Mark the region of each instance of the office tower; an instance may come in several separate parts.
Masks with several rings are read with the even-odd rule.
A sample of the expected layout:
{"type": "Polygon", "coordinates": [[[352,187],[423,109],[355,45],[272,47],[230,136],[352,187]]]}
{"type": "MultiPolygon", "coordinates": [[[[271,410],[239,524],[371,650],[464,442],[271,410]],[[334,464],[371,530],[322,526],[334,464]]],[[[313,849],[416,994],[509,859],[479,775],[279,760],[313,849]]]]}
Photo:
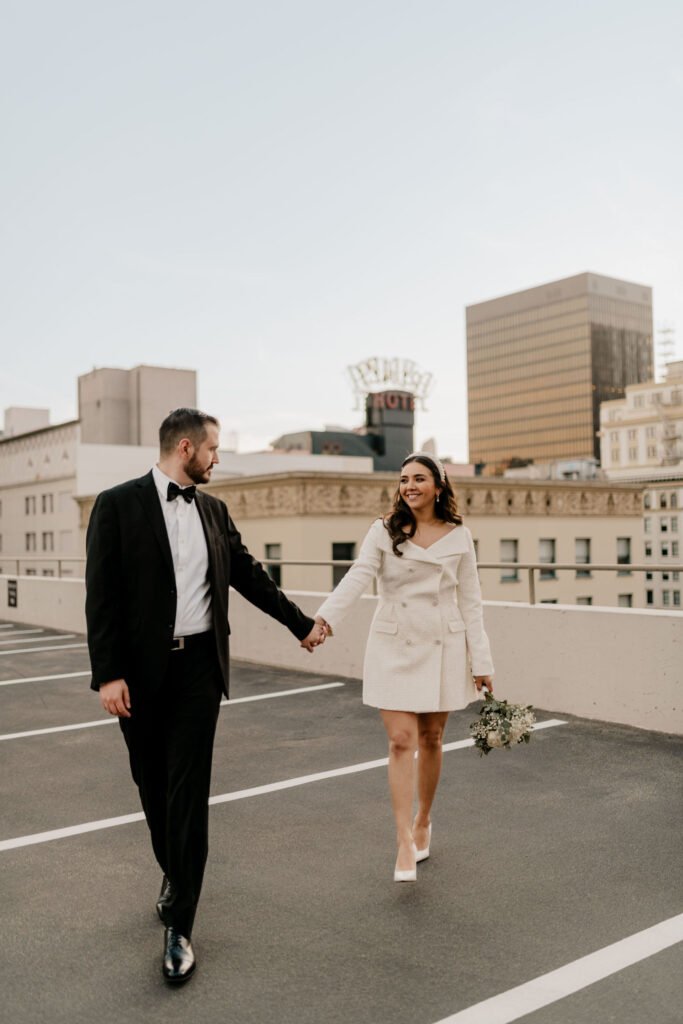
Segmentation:
{"type": "Polygon", "coordinates": [[[652,379],[653,367],[652,288],[590,273],[582,274],[466,307],[468,372],[469,454],[471,462],[502,465],[515,458],[545,462],[568,457],[600,457],[599,416],[600,402],[623,397],[627,385],[652,379]]]}

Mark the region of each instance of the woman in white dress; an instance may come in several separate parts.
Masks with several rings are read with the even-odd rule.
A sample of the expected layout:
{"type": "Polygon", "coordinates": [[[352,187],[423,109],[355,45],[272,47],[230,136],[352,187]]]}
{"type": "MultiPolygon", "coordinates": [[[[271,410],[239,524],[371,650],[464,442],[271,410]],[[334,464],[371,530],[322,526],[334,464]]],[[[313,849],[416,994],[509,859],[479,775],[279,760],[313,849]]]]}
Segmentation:
{"type": "Polygon", "coordinates": [[[449,712],[471,704],[484,685],[491,691],[493,667],[488,639],[483,627],[481,598],[473,541],[458,512],[455,494],[440,461],[427,453],[415,452],[404,461],[391,515],[374,523],[364,540],[358,559],[317,613],[331,635],[374,577],[378,581],[379,600],[368,638],[363,673],[363,703],[379,708],[389,739],[389,781],[397,829],[398,851],[394,875],[396,881],[416,881],[416,863],[429,857],[431,834],[431,810],[441,770],[443,735],[449,712]],[[411,820],[417,780],[417,814],[411,820]]]}

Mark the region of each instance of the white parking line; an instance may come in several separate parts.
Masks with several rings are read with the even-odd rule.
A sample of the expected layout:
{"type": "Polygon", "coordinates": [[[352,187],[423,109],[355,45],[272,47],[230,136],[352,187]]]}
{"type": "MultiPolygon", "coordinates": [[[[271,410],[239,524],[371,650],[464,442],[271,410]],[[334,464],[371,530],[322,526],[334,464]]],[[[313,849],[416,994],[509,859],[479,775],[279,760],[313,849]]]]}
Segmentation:
{"type": "MultiPolygon", "coordinates": [[[[43,633],[46,631],[41,628],[31,628],[33,629],[16,630],[12,632],[2,634],[4,637],[8,636],[15,637],[23,635],[39,633],[43,633]]],[[[5,640],[4,640],[3,643],[10,642],[5,640]]]]}
{"type": "Polygon", "coordinates": [[[79,648],[83,648],[87,646],[87,643],[83,642],[82,643],[58,645],[39,648],[20,649],[5,651],[0,651],[0,657],[7,655],[30,653],[41,653],[45,651],[79,648]]]}
{"type": "MultiPolygon", "coordinates": [[[[52,634],[44,637],[32,637],[28,639],[20,641],[18,642],[29,643],[41,643],[62,639],[73,639],[77,634],[52,634]]],[[[0,645],[12,644],[18,641],[14,640],[8,640],[0,640],[0,645]]],[[[29,633],[34,631],[25,631],[29,633]]]]}
{"type": "Polygon", "coordinates": [[[437,1024],[509,1024],[541,1008],[566,997],[683,940],[683,914],[680,914],[548,973],[454,1014],[441,1020],[437,1024]]]}
{"type": "Polygon", "coordinates": [[[33,677],[22,677],[5,680],[0,680],[0,686],[14,685],[24,683],[55,680],[83,676],[91,676],[91,670],[75,672],[33,677]]]}
{"type": "MultiPolygon", "coordinates": [[[[361,772],[388,765],[388,757],[357,764],[251,788],[211,797],[208,804],[213,805],[245,799],[329,779],[361,772]]],[[[121,816],[9,839],[0,841],[0,852],[7,850],[43,843],[144,820],[144,815],[140,813],[121,816]]],[[[444,752],[473,746],[473,739],[466,739],[443,745],[444,752]]],[[[552,719],[534,725],[534,731],[566,724],[561,720],[552,719]]]]}
{"type": "MultiPolygon", "coordinates": [[[[4,741],[41,735],[63,732],[113,724],[119,719],[115,717],[110,717],[87,722],[20,732],[10,734],[0,735],[0,741],[4,741]]],[[[258,701],[335,688],[343,687],[345,683],[337,682],[306,687],[296,688],[282,691],[221,701],[220,707],[243,703],[258,701]]]]}

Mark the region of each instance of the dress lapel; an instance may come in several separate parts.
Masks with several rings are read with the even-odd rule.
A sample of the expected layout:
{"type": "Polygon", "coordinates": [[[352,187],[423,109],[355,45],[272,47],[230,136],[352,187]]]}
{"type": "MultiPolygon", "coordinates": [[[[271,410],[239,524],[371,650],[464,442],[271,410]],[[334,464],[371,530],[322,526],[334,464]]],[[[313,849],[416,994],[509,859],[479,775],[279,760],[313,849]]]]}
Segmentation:
{"type": "Polygon", "coordinates": [[[173,561],[165,522],[152,472],[151,471],[143,477],[137,480],[140,499],[153,531],[162,551],[167,566],[172,574],[174,574],[173,561]]]}

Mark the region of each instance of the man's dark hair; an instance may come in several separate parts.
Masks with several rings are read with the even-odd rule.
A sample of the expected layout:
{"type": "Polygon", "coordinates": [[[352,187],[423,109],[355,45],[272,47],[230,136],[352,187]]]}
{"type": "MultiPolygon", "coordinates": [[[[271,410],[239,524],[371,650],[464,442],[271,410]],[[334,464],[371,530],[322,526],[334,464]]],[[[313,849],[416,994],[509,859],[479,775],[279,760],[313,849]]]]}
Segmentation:
{"type": "Polygon", "coordinates": [[[164,420],[159,428],[160,451],[162,455],[170,454],[183,438],[188,438],[195,448],[200,446],[207,436],[206,424],[211,423],[217,427],[221,426],[216,418],[198,410],[189,408],[180,408],[172,411],[164,420]]]}

